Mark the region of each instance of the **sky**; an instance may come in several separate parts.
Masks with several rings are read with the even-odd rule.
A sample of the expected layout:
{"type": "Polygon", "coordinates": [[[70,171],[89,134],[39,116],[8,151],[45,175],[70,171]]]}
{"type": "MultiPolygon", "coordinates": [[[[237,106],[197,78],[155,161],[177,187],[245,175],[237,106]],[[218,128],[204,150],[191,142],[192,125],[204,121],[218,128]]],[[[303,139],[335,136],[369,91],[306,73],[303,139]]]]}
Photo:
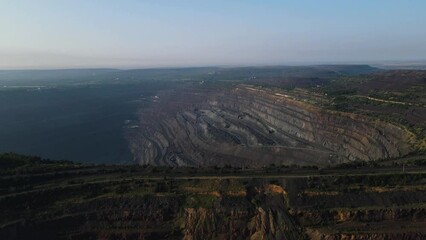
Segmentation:
{"type": "Polygon", "coordinates": [[[0,0],[0,69],[80,68],[89,67],[137,68],[154,67],[217,66],[290,65],[326,63],[362,63],[392,61],[417,61],[426,59],[426,1],[422,0],[292,0],[123,0],[0,0]]]}

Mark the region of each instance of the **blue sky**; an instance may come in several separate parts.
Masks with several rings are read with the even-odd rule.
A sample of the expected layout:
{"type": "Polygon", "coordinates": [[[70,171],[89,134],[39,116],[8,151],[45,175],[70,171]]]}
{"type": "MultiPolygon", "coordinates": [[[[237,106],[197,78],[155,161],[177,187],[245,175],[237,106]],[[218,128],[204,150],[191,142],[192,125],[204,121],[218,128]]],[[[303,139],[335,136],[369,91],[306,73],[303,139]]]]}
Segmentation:
{"type": "Polygon", "coordinates": [[[122,68],[180,66],[301,64],[324,63],[349,63],[415,60],[426,60],[426,0],[355,0],[351,1],[333,0],[297,0],[292,1],[252,0],[230,0],[226,1],[190,0],[111,1],[107,0],[0,0],[0,68],[118,67],[122,68]]]}

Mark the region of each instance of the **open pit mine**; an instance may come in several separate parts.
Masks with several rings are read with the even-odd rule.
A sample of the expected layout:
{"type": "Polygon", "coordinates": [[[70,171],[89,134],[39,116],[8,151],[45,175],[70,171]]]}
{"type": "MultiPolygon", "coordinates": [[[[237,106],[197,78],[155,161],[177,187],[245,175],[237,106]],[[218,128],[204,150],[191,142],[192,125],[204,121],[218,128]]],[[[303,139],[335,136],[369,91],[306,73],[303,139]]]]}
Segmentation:
{"type": "Polygon", "coordinates": [[[159,92],[150,102],[146,102],[144,107],[139,110],[138,128],[129,128],[126,134],[135,160],[141,164],[177,166],[219,166],[228,165],[244,167],[259,167],[272,164],[325,166],[358,160],[376,160],[401,157],[411,152],[415,135],[405,128],[394,124],[354,113],[341,112],[323,108],[319,102],[325,98],[308,92],[300,94],[282,89],[239,84],[231,88],[193,87],[159,92]]]}

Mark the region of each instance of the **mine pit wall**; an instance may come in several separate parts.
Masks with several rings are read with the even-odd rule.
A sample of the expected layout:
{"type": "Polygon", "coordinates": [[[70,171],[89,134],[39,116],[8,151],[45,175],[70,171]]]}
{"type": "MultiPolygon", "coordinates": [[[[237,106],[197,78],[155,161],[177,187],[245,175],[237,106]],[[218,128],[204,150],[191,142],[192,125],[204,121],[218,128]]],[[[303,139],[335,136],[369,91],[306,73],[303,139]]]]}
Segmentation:
{"type": "Polygon", "coordinates": [[[46,239],[47,235],[54,239],[114,239],[118,238],[131,239],[283,239],[302,239],[302,229],[295,225],[286,208],[286,192],[281,186],[268,184],[262,185],[250,186],[250,192],[243,191],[238,195],[226,194],[226,193],[208,196],[201,193],[187,193],[187,195],[175,195],[165,194],[138,196],[119,196],[104,198],[96,198],[82,203],[77,202],[69,206],[69,214],[47,220],[16,222],[0,229],[0,238],[5,239],[46,239]],[[213,204],[192,203],[196,198],[211,199],[213,204]]]}
{"type": "Polygon", "coordinates": [[[291,96],[271,90],[258,89],[253,87],[240,86],[231,90],[213,91],[195,99],[191,99],[195,94],[173,92],[172,96],[147,111],[141,110],[141,128],[131,131],[128,135],[131,149],[137,161],[142,164],[182,166],[180,165],[216,165],[229,164],[237,166],[260,166],[272,164],[326,165],[357,160],[374,160],[399,157],[408,154],[411,150],[411,140],[415,138],[412,133],[398,126],[350,113],[328,111],[307,103],[293,99],[291,96]]]}
{"type": "Polygon", "coordinates": [[[232,92],[238,96],[234,100],[245,99],[243,104],[236,103],[232,105],[239,106],[240,111],[249,111],[263,120],[274,129],[278,129],[297,138],[301,138],[309,142],[319,144],[329,149],[350,160],[374,160],[392,157],[397,157],[406,154],[410,151],[407,141],[413,134],[397,126],[379,121],[374,121],[358,115],[338,112],[326,111],[306,103],[282,96],[278,96],[270,91],[263,91],[255,93],[251,90],[237,88],[232,92]]]}
{"type": "MultiPolygon", "coordinates": [[[[44,239],[48,236],[53,239],[209,239],[425,239],[426,213],[424,205],[426,198],[424,192],[411,188],[423,182],[423,177],[414,177],[404,184],[411,190],[402,192],[395,188],[390,188],[385,192],[374,192],[370,191],[346,192],[333,191],[333,193],[320,191],[315,194],[305,194],[313,191],[312,179],[303,177],[297,178],[292,177],[275,179],[247,177],[239,180],[222,179],[188,180],[189,179],[139,180],[133,184],[137,191],[150,186],[167,186],[171,188],[159,188],[147,194],[114,194],[102,195],[66,204],[65,211],[53,212],[36,219],[14,221],[0,228],[0,239],[44,239]]],[[[31,202],[40,198],[47,199],[46,205],[54,205],[50,196],[60,196],[62,192],[69,192],[68,188],[53,188],[37,192],[31,191],[23,198],[31,202]]],[[[325,181],[327,177],[318,177],[318,182],[327,182],[328,187],[335,188],[340,184],[332,179],[325,181]]],[[[14,195],[7,201],[20,202],[22,196],[14,195]]],[[[92,191],[92,187],[85,187],[81,197],[92,191]]],[[[111,187],[110,183],[102,182],[98,187],[111,187]]],[[[382,175],[375,178],[383,178],[388,176],[382,175]]]]}
{"type": "Polygon", "coordinates": [[[296,218],[309,220],[309,224],[315,225],[339,223],[348,222],[369,222],[392,221],[423,221],[426,217],[426,209],[418,207],[420,208],[408,208],[404,209],[398,208],[389,208],[367,209],[349,209],[351,208],[343,209],[319,210],[294,210],[290,211],[291,215],[295,216],[296,218]]]}

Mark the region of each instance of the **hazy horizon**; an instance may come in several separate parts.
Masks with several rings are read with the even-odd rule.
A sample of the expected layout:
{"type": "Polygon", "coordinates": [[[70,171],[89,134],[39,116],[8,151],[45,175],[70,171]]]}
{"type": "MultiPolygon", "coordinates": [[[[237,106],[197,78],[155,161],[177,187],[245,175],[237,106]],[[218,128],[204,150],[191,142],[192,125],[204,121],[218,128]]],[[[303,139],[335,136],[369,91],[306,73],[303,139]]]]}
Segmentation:
{"type": "Polygon", "coordinates": [[[309,65],[322,64],[378,64],[388,62],[426,62],[426,15],[422,12],[426,7],[426,2],[417,0],[408,2],[404,1],[312,1],[203,1],[185,0],[177,2],[155,1],[55,1],[51,0],[27,1],[1,1],[0,6],[0,26],[2,37],[0,41],[0,69],[58,69],[81,68],[117,68],[121,69],[144,68],[223,66],[309,65]]]}

